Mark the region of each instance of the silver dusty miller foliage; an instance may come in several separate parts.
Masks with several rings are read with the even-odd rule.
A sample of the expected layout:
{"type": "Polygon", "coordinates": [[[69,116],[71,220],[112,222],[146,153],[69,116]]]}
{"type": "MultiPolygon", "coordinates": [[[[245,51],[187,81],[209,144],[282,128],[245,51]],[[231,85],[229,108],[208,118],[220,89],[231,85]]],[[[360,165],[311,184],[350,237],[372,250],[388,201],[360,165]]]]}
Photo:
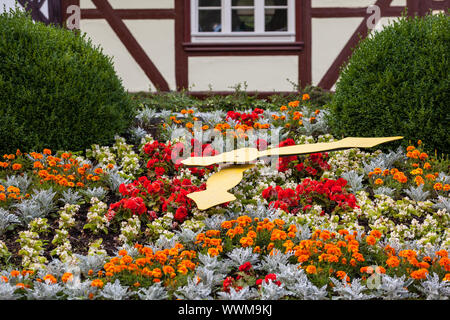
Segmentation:
{"type": "Polygon", "coordinates": [[[434,272],[432,276],[428,274],[426,280],[421,282],[420,284],[415,286],[420,292],[424,294],[427,300],[448,300],[450,297],[450,281],[439,281],[439,276],[434,272]]]}
{"type": "Polygon", "coordinates": [[[10,213],[6,210],[2,208],[0,208],[0,235],[2,235],[6,231],[8,227],[14,224],[18,224],[21,222],[20,221],[17,216],[10,213]]]}
{"type": "Polygon", "coordinates": [[[348,283],[347,285],[345,277],[342,281],[332,277],[330,279],[334,285],[333,290],[337,295],[332,297],[333,300],[366,300],[374,298],[374,296],[369,294],[364,293],[368,288],[364,285],[361,284],[361,279],[353,279],[350,286],[348,283]]]}
{"type": "Polygon", "coordinates": [[[211,295],[212,291],[211,287],[201,282],[199,282],[195,279],[191,277],[188,281],[186,285],[180,288],[175,292],[175,296],[179,299],[194,300],[210,300],[212,299],[211,295]]]}
{"type": "Polygon", "coordinates": [[[104,287],[100,294],[102,297],[108,300],[124,300],[131,296],[131,292],[128,292],[128,288],[127,286],[123,286],[121,285],[119,280],[117,278],[114,283],[108,282],[104,287]]]}
{"type": "Polygon", "coordinates": [[[423,188],[424,185],[419,185],[421,186],[415,187],[411,186],[407,189],[404,190],[407,195],[413,200],[416,201],[425,201],[428,197],[430,194],[430,192],[428,191],[424,191],[423,188]]]}
{"type": "Polygon", "coordinates": [[[342,174],[342,179],[343,177],[347,181],[352,193],[355,193],[364,189],[365,189],[362,183],[364,176],[365,175],[359,175],[356,170],[352,170],[342,174]]]}
{"type": "Polygon", "coordinates": [[[167,292],[163,286],[162,287],[161,283],[157,283],[157,284],[151,286],[147,288],[143,288],[138,291],[137,293],[140,299],[143,300],[163,300],[167,298],[168,298],[168,296],[167,292]]]}
{"type": "Polygon", "coordinates": [[[60,200],[65,204],[77,204],[82,198],[82,196],[76,191],[72,189],[69,189],[62,192],[62,197],[60,200]]]}
{"type": "Polygon", "coordinates": [[[227,257],[231,260],[234,267],[238,267],[247,262],[251,263],[254,269],[258,269],[257,262],[258,264],[259,258],[259,254],[253,252],[252,248],[246,247],[248,248],[234,248],[231,252],[227,254],[227,257]]]}

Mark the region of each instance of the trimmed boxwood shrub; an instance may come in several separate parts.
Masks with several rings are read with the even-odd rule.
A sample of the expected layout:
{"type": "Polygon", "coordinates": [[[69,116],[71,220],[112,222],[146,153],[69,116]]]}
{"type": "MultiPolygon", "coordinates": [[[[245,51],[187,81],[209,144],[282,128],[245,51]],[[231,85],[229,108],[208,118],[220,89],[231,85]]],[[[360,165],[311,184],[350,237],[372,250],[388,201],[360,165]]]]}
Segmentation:
{"type": "Polygon", "coordinates": [[[0,14],[0,153],[14,152],[18,149],[25,151],[48,149],[82,151],[93,143],[107,144],[113,140],[115,134],[119,134],[127,129],[133,117],[133,103],[115,72],[111,59],[103,54],[100,48],[94,47],[90,40],[73,32],[57,27],[33,22],[29,15],[16,10],[0,14]]]}
{"type": "Polygon", "coordinates": [[[404,142],[422,140],[427,141],[428,151],[436,150],[440,153],[450,154],[450,17],[444,14],[421,17],[404,17],[384,29],[361,41],[347,64],[342,70],[331,105],[331,115],[329,121],[334,134],[349,136],[405,136],[404,142]]]}

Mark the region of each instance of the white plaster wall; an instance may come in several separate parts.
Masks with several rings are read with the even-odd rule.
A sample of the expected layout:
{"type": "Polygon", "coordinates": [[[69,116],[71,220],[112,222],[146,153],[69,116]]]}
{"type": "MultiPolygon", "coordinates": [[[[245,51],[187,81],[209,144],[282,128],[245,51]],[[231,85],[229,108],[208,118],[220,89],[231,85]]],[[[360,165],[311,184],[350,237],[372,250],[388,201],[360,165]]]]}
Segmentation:
{"type": "Polygon", "coordinates": [[[158,69],[167,82],[172,90],[176,90],[175,67],[175,24],[174,20],[124,20],[125,23],[138,42],[158,69]]]}
{"type": "Polygon", "coordinates": [[[363,18],[327,18],[321,19],[317,18],[312,20],[312,84],[317,85],[320,81],[348,41],[359,25],[363,20],[363,18]]]}
{"type": "Polygon", "coordinates": [[[258,56],[250,57],[235,56],[231,57],[189,57],[189,83],[191,91],[209,91],[212,84],[212,90],[217,91],[233,91],[232,87],[240,83],[247,82],[247,90],[252,91],[292,91],[293,87],[286,79],[297,83],[298,79],[298,56],[258,56]]]}
{"type": "Polygon", "coordinates": [[[81,20],[80,25],[82,32],[86,32],[88,36],[94,44],[99,45],[103,48],[103,52],[113,58],[114,66],[118,76],[122,79],[124,87],[131,92],[140,91],[148,91],[151,84],[147,77],[140,67],[136,64],[134,60],[120,40],[109,26],[105,20],[81,20]]]}
{"type": "MultiPolygon", "coordinates": [[[[8,10],[15,7],[16,0],[0,0],[0,13],[4,12],[5,10],[3,9],[6,9],[6,11],[10,11],[8,10]]],[[[19,3],[19,7],[22,8],[20,5],[19,3]]]]}

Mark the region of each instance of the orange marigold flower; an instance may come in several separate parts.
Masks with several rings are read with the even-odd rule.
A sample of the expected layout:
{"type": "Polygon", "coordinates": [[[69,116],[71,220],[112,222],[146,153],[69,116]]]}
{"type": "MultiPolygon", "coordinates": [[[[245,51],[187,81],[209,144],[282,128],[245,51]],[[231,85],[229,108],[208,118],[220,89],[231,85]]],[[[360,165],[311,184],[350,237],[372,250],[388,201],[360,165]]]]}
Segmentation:
{"type": "Polygon", "coordinates": [[[20,272],[17,270],[12,270],[10,273],[11,277],[16,277],[20,275],[20,272]]]}
{"type": "Polygon", "coordinates": [[[27,286],[23,283],[18,283],[17,282],[16,287],[23,289],[27,288],[25,287],[27,286]]]}
{"type": "Polygon", "coordinates": [[[42,280],[47,281],[52,283],[56,283],[57,281],[57,280],[53,275],[49,274],[48,274],[42,278],[44,279],[42,280]]]}
{"type": "Polygon", "coordinates": [[[381,266],[377,266],[375,272],[379,274],[384,274],[386,273],[386,269],[385,268],[381,266]]]}
{"type": "Polygon", "coordinates": [[[382,185],[384,183],[382,179],[380,178],[379,178],[375,180],[375,184],[378,185],[382,185]]]}
{"type": "Polygon", "coordinates": [[[352,257],[356,259],[356,260],[361,262],[365,261],[365,260],[362,254],[358,252],[354,252],[352,255],[352,257]]]}
{"type": "Polygon", "coordinates": [[[443,281],[450,281],[450,273],[448,273],[444,276],[443,281]]]}
{"type": "Polygon", "coordinates": [[[158,278],[162,277],[162,273],[161,269],[157,268],[156,268],[152,270],[152,276],[156,278],[158,278]]]}
{"type": "Polygon", "coordinates": [[[102,280],[100,279],[95,279],[91,282],[91,286],[94,287],[102,288],[104,284],[102,280]]]}
{"type": "Polygon", "coordinates": [[[422,160],[426,159],[427,157],[428,159],[428,154],[423,152],[421,154],[420,152],[419,158],[422,160]]]}
{"type": "Polygon", "coordinates": [[[16,163],[12,165],[12,169],[16,171],[21,169],[22,167],[22,165],[17,163],[16,163]]]}
{"type": "Polygon", "coordinates": [[[376,237],[374,238],[380,239],[382,237],[382,233],[378,230],[372,230],[370,233],[370,235],[376,237]]]}
{"type": "Polygon", "coordinates": [[[421,269],[414,271],[410,274],[413,279],[426,279],[427,273],[428,275],[428,270],[424,268],[421,268],[421,269]]]}
{"type": "Polygon", "coordinates": [[[420,176],[416,176],[414,180],[417,186],[421,185],[425,183],[424,179],[420,176]]]}
{"type": "Polygon", "coordinates": [[[442,183],[437,183],[435,184],[434,184],[433,188],[438,191],[443,189],[443,187],[442,183]]]}
{"type": "Polygon", "coordinates": [[[63,274],[61,278],[62,282],[66,283],[66,282],[74,280],[73,279],[73,274],[69,272],[67,272],[63,274]]]}
{"type": "Polygon", "coordinates": [[[294,108],[299,106],[300,102],[301,101],[295,100],[297,101],[292,101],[288,103],[289,108],[290,107],[294,107],[294,108]]]}
{"type": "Polygon", "coordinates": [[[386,264],[390,267],[398,267],[400,263],[400,261],[397,256],[392,256],[390,257],[386,260],[386,264]]]}
{"type": "Polygon", "coordinates": [[[52,153],[50,149],[44,149],[43,152],[45,155],[51,155],[51,153],[52,153]]]}
{"type": "Polygon", "coordinates": [[[310,99],[310,95],[306,93],[302,95],[302,99],[303,101],[308,100],[310,99]]]}
{"type": "Polygon", "coordinates": [[[173,267],[169,266],[163,266],[163,270],[164,274],[170,274],[174,272],[175,271],[173,267]]]}
{"type": "Polygon", "coordinates": [[[216,248],[209,248],[208,250],[208,254],[213,257],[218,255],[219,254],[219,250],[216,248]]]}
{"type": "Polygon", "coordinates": [[[316,274],[317,272],[317,270],[315,266],[314,265],[310,265],[306,267],[306,272],[309,274],[316,274]]]}
{"type": "Polygon", "coordinates": [[[370,235],[366,237],[366,243],[370,245],[375,245],[376,243],[376,238],[374,236],[370,235]]]}
{"type": "Polygon", "coordinates": [[[347,273],[343,271],[339,270],[341,271],[337,271],[336,274],[336,276],[342,280],[343,279],[346,277],[347,277],[347,273]]]}

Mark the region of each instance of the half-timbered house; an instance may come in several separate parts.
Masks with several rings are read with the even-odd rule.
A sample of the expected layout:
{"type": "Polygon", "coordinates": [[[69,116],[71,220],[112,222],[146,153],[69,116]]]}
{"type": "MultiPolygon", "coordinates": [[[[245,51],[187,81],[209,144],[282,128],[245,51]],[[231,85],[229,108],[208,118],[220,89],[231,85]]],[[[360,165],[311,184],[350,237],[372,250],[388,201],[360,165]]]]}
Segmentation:
{"type": "MultiPolygon", "coordinates": [[[[154,90],[168,91],[186,89],[197,94],[210,91],[221,93],[229,92],[238,83],[246,83],[248,91],[257,91],[262,94],[266,93],[294,91],[295,86],[312,84],[327,89],[333,89],[339,75],[340,68],[350,55],[361,36],[366,37],[374,29],[381,29],[393,19],[400,17],[407,10],[407,15],[424,15],[429,12],[447,11],[450,6],[450,0],[18,0],[19,4],[32,11],[32,17],[37,20],[67,26],[66,21],[75,18],[79,7],[80,16],[79,27],[114,60],[115,67],[125,86],[130,92],[154,90]]],[[[14,6],[14,0],[0,0],[0,4],[14,6]]]]}

